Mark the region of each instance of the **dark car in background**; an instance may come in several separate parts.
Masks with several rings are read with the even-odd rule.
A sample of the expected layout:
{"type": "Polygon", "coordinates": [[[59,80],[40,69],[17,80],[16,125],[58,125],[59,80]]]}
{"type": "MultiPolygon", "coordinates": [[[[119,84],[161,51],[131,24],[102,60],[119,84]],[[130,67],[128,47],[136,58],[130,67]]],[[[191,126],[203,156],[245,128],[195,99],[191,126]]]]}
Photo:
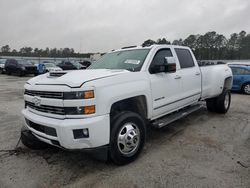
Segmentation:
{"type": "Polygon", "coordinates": [[[57,64],[57,66],[64,70],[73,70],[86,69],[86,67],[77,62],[73,61],[62,61],[61,63],[57,64]]]}
{"type": "Polygon", "coordinates": [[[244,93],[250,95],[250,65],[234,64],[228,64],[231,69],[232,69],[233,77],[233,83],[232,90],[235,91],[239,91],[244,93]]]}
{"type": "Polygon", "coordinates": [[[0,59],[0,74],[6,73],[5,72],[5,65],[6,59],[0,59]]]}
{"type": "Polygon", "coordinates": [[[90,61],[84,60],[83,61],[79,61],[80,64],[87,68],[88,67],[92,64],[90,61]]]}
{"type": "Polygon", "coordinates": [[[12,74],[16,74],[20,76],[23,76],[27,74],[32,74],[37,75],[37,67],[31,63],[25,60],[8,59],[7,59],[5,64],[5,68],[6,72],[8,75],[12,74]]]}

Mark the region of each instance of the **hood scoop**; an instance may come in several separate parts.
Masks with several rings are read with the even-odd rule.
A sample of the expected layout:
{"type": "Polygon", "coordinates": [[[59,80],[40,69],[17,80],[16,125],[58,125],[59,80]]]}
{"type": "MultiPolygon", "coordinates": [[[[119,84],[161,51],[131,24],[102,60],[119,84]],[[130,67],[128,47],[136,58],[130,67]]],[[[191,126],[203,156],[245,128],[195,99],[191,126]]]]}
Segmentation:
{"type": "Polygon", "coordinates": [[[49,77],[60,77],[66,74],[68,72],[59,71],[55,71],[57,72],[51,72],[49,73],[49,77]]]}

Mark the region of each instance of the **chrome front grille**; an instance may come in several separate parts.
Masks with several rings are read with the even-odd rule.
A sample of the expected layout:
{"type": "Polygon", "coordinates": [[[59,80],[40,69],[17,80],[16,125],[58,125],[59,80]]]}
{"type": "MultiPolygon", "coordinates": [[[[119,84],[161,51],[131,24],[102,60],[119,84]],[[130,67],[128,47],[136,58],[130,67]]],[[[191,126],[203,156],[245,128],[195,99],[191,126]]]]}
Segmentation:
{"type": "Polygon", "coordinates": [[[24,94],[27,95],[34,96],[38,96],[42,98],[50,98],[59,99],[63,99],[63,92],[59,92],[43,91],[27,90],[25,90],[24,94]]]}
{"type": "Polygon", "coordinates": [[[33,103],[31,102],[25,101],[25,106],[31,107],[30,108],[41,112],[48,113],[52,114],[65,115],[65,111],[64,107],[53,106],[43,105],[37,106],[33,103]]]}

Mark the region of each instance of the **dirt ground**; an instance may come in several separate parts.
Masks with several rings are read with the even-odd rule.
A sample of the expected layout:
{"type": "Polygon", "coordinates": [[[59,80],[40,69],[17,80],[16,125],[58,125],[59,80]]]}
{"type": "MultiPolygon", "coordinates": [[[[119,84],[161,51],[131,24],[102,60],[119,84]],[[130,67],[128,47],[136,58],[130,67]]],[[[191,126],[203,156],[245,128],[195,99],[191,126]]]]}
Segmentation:
{"type": "Polygon", "coordinates": [[[20,130],[22,126],[22,116],[20,111],[23,107],[23,86],[28,77],[23,77],[0,75],[0,188],[11,187],[41,188],[44,187],[181,187],[205,187],[232,188],[241,187],[250,188],[250,96],[239,94],[232,94],[232,103],[229,112],[225,115],[221,115],[207,112],[205,108],[192,114],[187,117],[159,130],[153,129],[149,131],[147,141],[144,149],[139,158],[134,162],[125,166],[118,166],[108,163],[98,161],[83,153],[77,152],[69,152],[51,148],[43,151],[33,151],[27,148],[20,143],[18,152],[7,151],[15,148],[20,135],[20,130]]]}

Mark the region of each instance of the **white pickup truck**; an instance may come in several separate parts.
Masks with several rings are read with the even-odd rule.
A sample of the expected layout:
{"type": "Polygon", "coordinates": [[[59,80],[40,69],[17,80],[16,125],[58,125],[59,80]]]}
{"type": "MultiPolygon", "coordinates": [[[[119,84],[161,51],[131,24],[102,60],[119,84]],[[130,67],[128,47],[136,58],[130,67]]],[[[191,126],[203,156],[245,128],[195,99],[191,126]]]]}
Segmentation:
{"type": "Polygon", "coordinates": [[[99,152],[105,158],[109,157],[115,164],[125,164],[135,160],[140,153],[144,145],[147,126],[162,127],[200,108],[202,101],[206,101],[208,110],[220,113],[226,113],[230,106],[231,97],[230,92],[232,84],[232,73],[230,68],[225,64],[199,67],[193,53],[188,47],[167,45],[153,45],[149,47],[137,47],[125,48],[108,53],[86,70],[52,72],[35,77],[26,82],[24,95],[25,107],[22,111],[25,121],[25,125],[21,132],[21,139],[24,145],[33,149],[41,149],[51,145],[70,150],[81,149],[99,152]]]}

